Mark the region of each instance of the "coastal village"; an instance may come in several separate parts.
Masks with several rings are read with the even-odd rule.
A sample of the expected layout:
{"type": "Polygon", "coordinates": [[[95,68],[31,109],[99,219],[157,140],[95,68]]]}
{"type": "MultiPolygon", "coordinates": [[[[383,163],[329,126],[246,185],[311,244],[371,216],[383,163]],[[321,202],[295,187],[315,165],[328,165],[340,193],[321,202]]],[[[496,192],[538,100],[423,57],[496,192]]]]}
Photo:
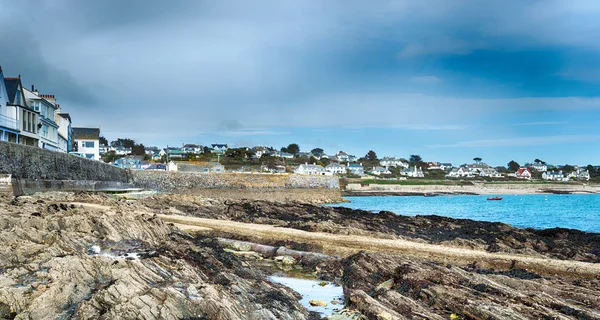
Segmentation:
{"type": "Polygon", "coordinates": [[[418,155],[411,155],[408,159],[391,156],[378,157],[373,150],[361,158],[343,151],[327,154],[320,147],[308,151],[301,151],[299,146],[294,143],[279,149],[266,146],[242,147],[231,148],[226,143],[214,143],[209,145],[185,144],[181,146],[147,147],[131,139],[121,138],[109,143],[101,134],[100,127],[89,127],[77,126],[77,117],[64,111],[54,94],[43,94],[33,85],[29,88],[24,86],[21,77],[6,77],[0,68],[0,140],[26,145],[109,163],[124,169],[135,170],[155,170],[176,171],[183,166],[190,171],[212,173],[232,172],[251,173],[271,173],[275,174],[292,173],[304,175],[336,175],[351,178],[396,180],[425,179],[544,180],[556,182],[587,181],[600,177],[600,166],[552,165],[538,159],[522,165],[512,160],[505,166],[493,167],[483,162],[481,158],[473,158],[474,163],[458,165],[445,162],[425,161],[418,155]]]}

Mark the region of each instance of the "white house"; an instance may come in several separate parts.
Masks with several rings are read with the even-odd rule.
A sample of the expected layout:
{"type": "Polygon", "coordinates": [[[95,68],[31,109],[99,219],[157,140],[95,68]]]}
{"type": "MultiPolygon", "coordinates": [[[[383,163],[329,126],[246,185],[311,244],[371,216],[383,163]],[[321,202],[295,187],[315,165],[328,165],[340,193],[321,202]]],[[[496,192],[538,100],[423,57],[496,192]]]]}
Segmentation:
{"type": "Polygon", "coordinates": [[[525,167],[521,167],[515,174],[516,179],[517,178],[530,180],[532,176],[531,170],[530,169],[525,167]]]}
{"type": "Polygon", "coordinates": [[[408,163],[401,160],[396,157],[385,157],[380,160],[380,165],[384,167],[397,167],[408,168],[409,164],[408,163]]]}
{"type": "Polygon", "coordinates": [[[357,157],[353,155],[350,155],[345,152],[341,151],[340,150],[337,154],[336,152],[335,159],[339,162],[353,162],[357,160],[357,157]]]}
{"type": "Polygon", "coordinates": [[[383,174],[384,175],[388,175],[392,173],[387,167],[383,167],[379,166],[377,167],[373,167],[373,168],[370,172],[370,173],[378,176],[383,174]]]}
{"type": "Polygon", "coordinates": [[[278,152],[277,155],[279,157],[289,159],[293,159],[294,157],[294,155],[290,153],[284,152],[278,152]]]}
{"type": "Polygon", "coordinates": [[[534,170],[538,172],[546,172],[548,169],[546,164],[541,162],[534,162],[530,167],[534,170]]]}
{"type": "Polygon", "coordinates": [[[453,168],[447,175],[446,173],[446,177],[453,178],[470,178],[474,177],[473,172],[469,169],[465,167],[460,167],[458,168],[453,168]]]}
{"type": "Polygon", "coordinates": [[[58,138],[59,150],[63,152],[68,152],[72,151],[72,130],[71,125],[72,121],[69,113],[60,113],[60,105],[55,117],[55,123],[59,126],[58,131],[58,138]]]}
{"type": "Polygon", "coordinates": [[[314,164],[310,164],[306,163],[298,166],[294,171],[294,173],[298,174],[309,175],[331,175],[332,173],[326,171],[322,166],[314,164]]]}
{"type": "Polygon", "coordinates": [[[576,171],[571,172],[568,176],[570,178],[572,178],[581,181],[588,181],[590,178],[589,171],[583,168],[577,166],[576,171]]]}
{"type": "Polygon", "coordinates": [[[421,168],[419,167],[415,166],[411,169],[412,168],[407,168],[402,171],[401,174],[409,177],[418,178],[423,178],[424,176],[424,174],[421,168]]]}
{"type": "Polygon", "coordinates": [[[547,171],[542,174],[542,178],[545,180],[556,181],[564,181],[565,178],[564,177],[562,170],[558,171],[547,171]]]}
{"type": "Polygon", "coordinates": [[[331,173],[335,175],[339,175],[347,173],[346,172],[346,167],[340,164],[336,163],[332,163],[328,165],[325,168],[326,171],[331,173]]]}
{"type": "MultiPolygon", "coordinates": [[[[8,141],[15,142],[20,144],[39,147],[39,112],[32,109],[27,105],[20,77],[18,78],[3,78],[7,94],[7,104],[5,105],[6,109],[4,110],[7,121],[4,122],[10,126],[16,123],[13,122],[16,121],[17,134],[13,136],[9,130],[8,133],[8,141]]],[[[6,134],[7,130],[4,130],[4,134],[6,134]]]]}
{"type": "Polygon", "coordinates": [[[365,175],[364,174],[364,169],[362,165],[362,163],[349,163],[346,168],[347,168],[348,173],[351,174],[361,176],[365,175]]]}
{"type": "Polygon", "coordinates": [[[499,178],[503,177],[496,169],[489,167],[491,168],[487,168],[480,171],[479,176],[482,177],[499,178]]]}
{"type": "Polygon", "coordinates": [[[74,151],[89,159],[100,160],[99,149],[99,144],[100,128],[74,127],[73,130],[73,138],[75,142],[74,144],[78,150],[74,150],[74,151]]]}
{"type": "Polygon", "coordinates": [[[132,148],[129,148],[120,146],[111,149],[116,152],[114,153],[117,155],[128,155],[132,153],[132,148]]]}
{"type": "Polygon", "coordinates": [[[211,144],[211,151],[212,153],[223,154],[228,150],[228,145],[226,144],[211,144]]]}
{"type": "Polygon", "coordinates": [[[40,148],[56,151],[59,151],[58,132],[59,125],[55,123],[55,115],[57,109],[55,95],[40,95],[36,89],[33,86],[31,91],[25,88],[23,88],[24,95],[28,105],[32,109],[39,112],[39,139],[38,143],[40,148]]]}
{"type": "Polygon", "coordinates": [[[196,154],[200,154],[203,153],[203,146],[194,144],[185,144],[183,147],[183,151],[186,153],[196,154]]]}

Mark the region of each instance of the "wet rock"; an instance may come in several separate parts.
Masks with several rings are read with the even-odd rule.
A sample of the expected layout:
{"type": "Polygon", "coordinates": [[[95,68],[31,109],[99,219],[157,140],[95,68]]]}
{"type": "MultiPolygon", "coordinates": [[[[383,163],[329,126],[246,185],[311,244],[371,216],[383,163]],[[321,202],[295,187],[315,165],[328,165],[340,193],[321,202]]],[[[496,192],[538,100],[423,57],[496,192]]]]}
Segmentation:
{"type": "Polygon", "coordinates": [[[275,261],[280,263],[284,265],[290,266],[296,264],[297,262],[293,257],[289,256],[276,256],[274,259],[275,261]]]}
{"type": "Polygon", "coordinates": [[[309,303],[312,306],[316,306],[325,307],[327,306],[327,302],[319,300],[310,300],[309,303]]]}
{"type": "Polygon", "coordinates": [[[216,240],[209,238],[194,238],[150,215],[140,214],[139,207],[125,202],[119,202],[96,195],[54,195],[50,201],[43,196],[23,199],[16,201],[17,207],[5,202],[0,202],[0,318],[41,319],[255,319],[306,319],[310,315],[300,304],[298,295],[288,288],[266,281],[263,275],[242,265],[241,259],[223,250],[216,240]],[[99,203],[106,207],[95,208],[83,206],[72,208],[70,201],[76,202],[99,203]],[[42,215],[31,215],[41,211],[42,215]]]}

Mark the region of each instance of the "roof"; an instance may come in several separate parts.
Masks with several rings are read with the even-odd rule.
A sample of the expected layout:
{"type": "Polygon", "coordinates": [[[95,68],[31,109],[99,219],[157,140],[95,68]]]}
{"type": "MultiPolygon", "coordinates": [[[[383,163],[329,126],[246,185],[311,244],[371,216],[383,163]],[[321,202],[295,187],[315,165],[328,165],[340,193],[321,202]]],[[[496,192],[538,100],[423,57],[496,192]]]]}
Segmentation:
{"type": "Polygon", "coordinates": [[[216,147],[221,148],[226,148],[228,147],[227,144],[211,144],[211,147],[214,148],[216,147]]]}
{"type": "Polygon", "coordinates": [[[58,113],[59,116],[63,118],[68,119],[70,121],[72,121],[69,113],[58,113]]]}
{"type": "Polygon", "coordinates": [[[361,164],[351,163],[348,166],[348,168],[362,168],[362,165],[361,164]]]}
{"type": "Polygon", "coordinates": [[[99,140],[100,133],[100,129],[98,128],[72,127],[73,135],[73,139],[82,140],[82,139],[87,140],[99,140]]]}
{"type": "Polygon", "coordinates": [[[344,166],[337,163],[332,163],[328,165],[327,164],[326,168],[339,167],[344,167],[344,166]]]}
{"type": "Polygon", "coordinates": [[[10,103],[13,104],[15,100],[16,94],[18,90],[20,82],[20,78],[4,78],[5,85],[10,103]]]}

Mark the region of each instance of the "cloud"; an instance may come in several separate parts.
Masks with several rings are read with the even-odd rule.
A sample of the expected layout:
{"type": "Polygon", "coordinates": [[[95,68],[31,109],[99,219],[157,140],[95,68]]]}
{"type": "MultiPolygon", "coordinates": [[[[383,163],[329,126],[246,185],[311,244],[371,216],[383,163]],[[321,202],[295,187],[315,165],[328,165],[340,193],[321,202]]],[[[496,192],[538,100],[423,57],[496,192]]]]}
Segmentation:
{"type": "Polygon", "coordinates": [[[281,135],[286,135],[290,134],[289,132],[281,131],[261,130],[257,130],[248,129],[244,130],[234,130],[230,131],[218,132],[217,135],[224,136],[260,136],[281,135]]]}
{"type": "Polygon", "coordinates": [[[500,139],[480,140],[462,141],[454,144],[436,145],[429,145],[428,148],[486,148],[509,147],[528,147],[544,145],[549,145],[565,143],[585,142],[590,141],[596,141],[600,139],[600,135],[564,135],[562,136],[548,136],[512,138],[500,139]]]}
{"type": "Polygon", "coordinates": [[[513,124],[513,126],[536,126],[555,125],[564,125],[569,123],[565,121],[541,121],[539,122],[533,122],[523,123],[513,124]]]}
{"type": "Polygon", "coordinates": [[[442,79],[438,78],[440,77],[432,76],[415,76],[410,78],[410,81],[415,83],[432,85],[437,84],[442,82],[442,79]]]}

